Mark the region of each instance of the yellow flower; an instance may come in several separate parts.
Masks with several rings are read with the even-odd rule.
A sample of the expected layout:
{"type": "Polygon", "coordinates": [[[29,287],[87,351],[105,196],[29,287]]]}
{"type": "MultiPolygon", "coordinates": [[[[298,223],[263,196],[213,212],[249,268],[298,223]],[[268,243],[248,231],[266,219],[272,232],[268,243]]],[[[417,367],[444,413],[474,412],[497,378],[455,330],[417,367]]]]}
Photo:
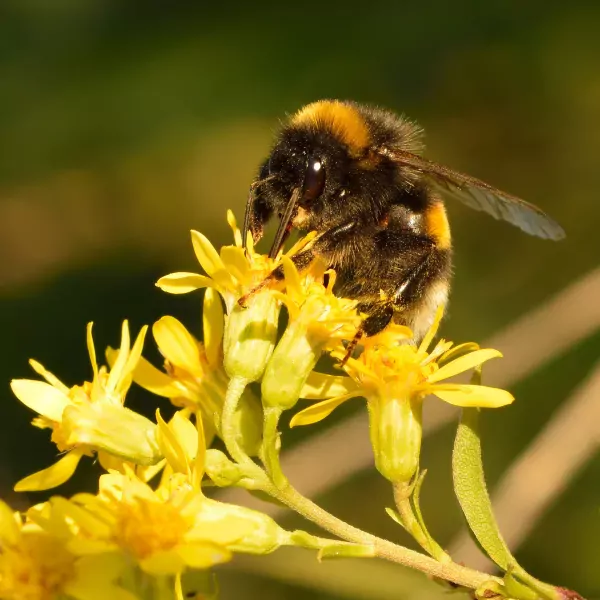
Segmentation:
{"type": "Polygon", "coordinates": [[[124,473],[112,473],[101,476],[99,495],[79,494],[68,500],[57,497],[51,500],[54,509],[64,515],[64,524],[72,531],[68,547],[76,555],[89,556],[111,552],[123,552],[137,563],[143,571],[152,575],[175,575],[178,579],[186,569],[206,569],[230,559],[235,551],[258,553],[270,552],[289,539],[289,535],[267,516],[252,510],[211,500],[203,495],[200,485],[204,471],[205,442],[202,429],[202,421],[198,418],[196,427],[177,413],[168,425],[157,415],[159,431],[158,440],[169,466],[171,476],[163,477],[157,489],[153,489],[129,470],[124,473]]]}
{"type": "MultiPolygon", "coordinates": [[[[184,294],[199,289],[208,287],[216,289],[224,299],[228,315],[232,312],[237,300],[258,286],[279,265],[281,253],[275,260],[255,252],[252,236],[248,235],[246,251],[243,244],[241,232],[238,227],[233,213],[229,210],[226,216],[234,236],[234,244],[222,247],[219,253],[205,236],[199,232],[191,230],[192,243],[197,260],[208,276],[185,272],[177,272],[163,277],[156,283],[162,290],[174,294],[184,294]]],[[[315,236],[311,234],[307,236],[287,252],[287,256],[293,255],[311,243],[315,236]]]]}
{"type": "MultiPolygon", "coordinates": [[[[324,419],[337,407],[350,398],[364,396],[367,400],[370,419],[370,432],[377,468],[391,481],[408,481],[414,474],[418,466],[422,430],[421,421],[422,399],[430,393],[455,406],[493,408],[510,404],[515,398],[505,390],[478,385],[444,383],[446,379],[478,366],[490,359],[502,356],[499,351],[491,349],[479,349],[476,345],[467,344],[452,348],[452,343],[441,339],[429,353],[428,349],[437,331],[443,313],[439,310],[434,323],[418,348],[412,341],[412,334],[408,328],[393,325],[380,334],[366,340],[364,350],[358,358],[350,358],[343,367],[350,377],[331,376],[312,373],[300,396],[310,399],[328,398],[297,413],[290,422],[291,426],[311,424],[324,419]]],[[[342,347],[331,353],[340,360],[346,352],[342,347]]]]}
{"type": "Polygon", "coordinates": [[[148,419],[122,406],[131,383],[133,372],[141,354],[146,328],[141,330],[131,350],[128,324],[125,320],[122,329],[121,347],[113,368],[109,371],[104,367],[98,368],[92,334],[92,323],[87,326],[87,344],[94,378],[78,386],[68,387],[36,361],[30,360],[31,367],[46,381],[19,379],[11,381],[11,388],[19,400],[40,415],[32,421],[36,427],[52,429],[52,440],[65,455],[56,463],[48,468],[22,479],[15,487],[16,491],[43,490],[53,488],[67,481],[74,472],[83,455],[92,456],[97,450],[102,461],[111,459],[106,456],[106,452],[125,459],[148,465],[156,463],[160,459],[154,440],[154,425],[148,419]]]}
{"type": "MultiPolygon", "coordinates": [[[[209,443],[215,432],[220,433],[220,420],[229,378],[223,369],[223,314],[220,299],[214,290],[209,288],[204,295],[203,320],[204,344],[196,340],[180,321],[170,316],[163,317],[153,325],[152,331],[159,349],[165,360],[165,373],[157,369],[142,357],[133,372],[134,381],[146,389],[158,395],[169,398],[175,406],[184,407],[194,412],[200,409],[209,443]]],[[[244,448],[249,455],[256,455],[260,446],[262,427],[262,412],[258,401],[248,389],[242,397],[236,413],[236,420],[242,435],[244,448]]],[[[112,361],[114,351],[109,350],[108,357],[112,361]]]]}
{"type": "MultiPolygon", "coordinates": [[[[0,500],[0,598],[7,600],[50,600],[62,598],[66,595],[77,600],[96,600],[100,598],[109,598],[117,600],[135,600],[134,596],[113,583],[120,575],[126,566],[123,556],[115,553],[93,556],[79,556],[71,552],[67,546],[67,538],[45,529],[32,522],[25,522],[19,513],[13,513],[5,503],[0,500]]],[[[48,519],[48,525],[56,525],[52,519],[48,519]]]]}
{"type": "MultiPolygon", "coordinates": [[[[264,289],[257,290],[279,263],[281,254],[275,259],[256,253],[249,234],[245,250],[242,241],[242,236],[232,212],[228,211],[227,217],[234,234],[234,245],[222,247],[219,254],[204,235],[192,230],[192,242],[197,259],[208,276],[191,273],[173,273],[162,278],[156,283],[162,290],[176,294],[187,293],[200,288],[210,287],[218,291],[224,299],[227,314],[224,337],[224,368],[229,377],[236,377],[248,382],[259,380],[272,353],[276,339],[280,304],[273,294],[272,288],[282,285],[275,281],[264,289]],[[238,300],[252,291],[253,295],[245,308],[239,306],[238,300]]],[[[287,254],[290,255],[307,246],[316,237],[310,234],[293,247],[287,254]]]]}
{"type": "Polygon", "coordinates": [[[267,365],[261,384],[262,398],[265,406],[287,409],[291,408],[296,404],[303,386],[324,350],[344,339],[353,339],[362,319],[356,310],[356,301],[337,297],[332,293],[335,282],[335,271],[325,271],[325,265],[316,259],[313,264],[301,277],[292,261],[284,256],[282,260],[285,273],[286,293],[277,295],[288,309],[289,321],[284,333],[267,365]],[[328,276],[327,286],[322,283],[326,272],[328,276]]]}

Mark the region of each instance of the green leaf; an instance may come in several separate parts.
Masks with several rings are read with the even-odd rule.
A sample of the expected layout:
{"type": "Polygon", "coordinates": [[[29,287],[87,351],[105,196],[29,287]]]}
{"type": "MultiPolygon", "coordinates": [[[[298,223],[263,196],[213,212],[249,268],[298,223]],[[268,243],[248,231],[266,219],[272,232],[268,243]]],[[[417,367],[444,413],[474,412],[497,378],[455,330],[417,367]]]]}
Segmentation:
{"type": "Polygon", "coordinates": [[[509,568],[504,578],[504,586],[509,597],[518,600],[535,600],[539,599],[539,594],[528,586],[523,584],[513,575],[512,568],[509,568]]]}
{"type": "Polygon", "coordinates": [[[386,506],[385,511],[389,517],[406,530],[406,528],[403,522],[399,513],[395,510],[391,508],[387,507],[386,506]]]}
{"type": "Polygon", "coordinates": [[[427,538],[430,544],[430,548],[433,549],[439,547],[437,543],[433,538],[426,527],[420,506],[420,493],[427,471],[425,468],[419,475],[414,485],[413,491],[411,499],[413,507],[413,511],[416,519],[423,532],[427,538]]]}
{"type": "Polygon", "coordinates": [[[490,558],[499,566],[506,571],[509,565],[516,563],[502,537],[495,519],[484,476],[478,421],[479,421],[479,408],[464,408],[462,414],[455,441],[452,459],[454,491],[470,528],[478,541],[490,558]]]}

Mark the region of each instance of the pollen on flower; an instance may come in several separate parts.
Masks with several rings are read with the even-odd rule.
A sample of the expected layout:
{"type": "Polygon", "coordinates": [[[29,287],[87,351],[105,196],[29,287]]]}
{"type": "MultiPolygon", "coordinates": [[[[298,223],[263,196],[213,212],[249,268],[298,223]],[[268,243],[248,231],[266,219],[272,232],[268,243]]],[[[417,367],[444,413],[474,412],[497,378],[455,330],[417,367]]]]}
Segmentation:
{"type": "Polygon", "coordinates": [[[55,598],[64,591],[66,586],[76,577],[75,567],[76,557],[66,550],[62,543],[41,531],[29,531],[23,533],[15,544],[11,544],[4,540],[2,544],[2,551],[0,555],[0,597],[7,600],[49,600],[55,598]]]}
{"type": "Polygon", "coordinates": [[[179,510],[170,504],[140,498],[136,498],[133,502],[120,504],[115,527],[115,540],[120,547],[134,555],[138,559],[142,560],[157,552],[169,550],[180,544],[191,526],[181,514],[179,510]]]}

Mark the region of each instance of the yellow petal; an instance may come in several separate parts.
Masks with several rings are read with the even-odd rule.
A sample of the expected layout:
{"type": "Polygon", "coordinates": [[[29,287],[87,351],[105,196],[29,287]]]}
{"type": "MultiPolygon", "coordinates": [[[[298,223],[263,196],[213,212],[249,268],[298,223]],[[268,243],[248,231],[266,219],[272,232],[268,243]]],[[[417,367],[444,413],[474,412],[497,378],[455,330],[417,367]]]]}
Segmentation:
{"type": "Polygon", "coordinates": [[[90,556],[102,554],[109,552],[114,552],[118,547],[114,542],[98,539],[90,539],[82,537],[73,537],[68,543],[68,549],[74,554],[81,556],[90,556]]]}
{"type": "Polygon", "coordinates": [[[203,377],[203,370],[200,362],[199,351],[197,342],[180,321],[173,317],[169,316],[165,316],[158,320],[153,326],[153,334],[161,352],[166,359],[172,364],[198,377],[203,377]]]}
{"type": "Polygon", "coordinates": [[[169,550],[156,552],[148,557],[139,561],[140,567],[145,572],[154,575],[174,575],[181,572],[185,569],[185,559],[180,556],[177,548],[173,548],[169,550]]]}
{"type": "Polygon", "coordinates": [[[222,345],[224,326],[224,321],[223,310],[220,296],[212,289],[209,288],[205,292],[203,304],[203,312],[202,316],[203,322],[204,347],[209,365],[214,368],[222,362],[222,345]]]}
{"type": "Polygon", "coordinates": [[[133,373],[137,364],[140,359],[142,351],[145,338],[148,328],[147,326],[143,326],[140,331],[129,354],[127,362],[124,368],[124,375],[127,377],[133,373]]]}
{"type": "Polygon", "coordinates": [[[208,275],[218,284],[226,288],[232,288],[234,284],[230,275],[227,271],[225,265],[217,252],[206,236],[197,231],[193,230],[191,232],[193,248],[197,258],[200,264],[208,275]]]}
{"type": "MultiPolygon", "coordinates": [[[[55,496],[50,500],[54,511],[63,516],[63,518],[75,523],[84,535],[80,536],[83,538],[91,538],[97,540],[109,540],[112,532],[109,524],[103,519],[87,508],[76,503],[59,496],[55,496]]],[[[91,499],[92,506],[99,503],[97,496],[91,499]]],[[[79,500],[86,500],[80,496],[79,500]]]]}
{"type": "Polygon", "coordinates": [[[345,376],[335,376],[312,371],[308,377],[299,397],[311,400],[315,400],[341,396],[355,391],[359,388],[352,378],[345,376]]]}
{"type": "Polygon", "coordinates": [[[198,448],[198,432],[196,427],[191,423],[189,419],[185,417],[181,414],[185,411],[178,411],[173,416],[168,426],[171,428],[184,451],[187,457],[190,461],[196,457],[198,448]]]}
{"type": "Polygon", "coordinates": [[[129,567],[128,559],[124,554],[115,551],[95,556],[85,556],[79,559],[75,565],[76,577],[67,583],[64,590],[65,594],[78,600],[104,600],[108,597],[112,600],[138,600],[138,597],[122,588],[115,586],[112,582],[117,579],[124,570],[129,567]]]}
{"type": "MultiPolygon", "coordinates": [[[[174,398],[186,395],[185,391],[181,389],[171,377],[159,370],[142,357],[139,360],[133,373],[133,379],[140,386],[157,395],[168,398],[174,398]]],[[[117,351],[108,348],[107,353],[107,358],[110,364],[112,358],[117,351]]]]}
{"type": "Polygon", "coordinates": [[[67,395],[69,394],[69,388],[62,383],[55,375],[48,371],[38,362],[30,358],[29,363],[30,365],[37,374],[41,376],[51,385],[56,388],[60,391],[67,395]]]}
{"type": "Polygon", "coordinates": [[[286,285],[286,291],[295,302],[303,302],[304,296],[300,276],[298,271],[292,260],[283,254],[281,261],[283,265],[286,285]]]}
{"type": "Polygon", "coordinates": [[[107,391],[114,391],[119,383],[125,375],[125,366],[127,362],[130,348],[130,337],[128,324],[127,320],[124,320],[122,325],[121,334],[121,343],[116,361],[110,372],[106,387],[107,391]]]}
{"type": "Polygon", "coordinates": [[[155,476],[164,468],[166,464],[166,460],[162,458],[157,464],[148,466],[136,465],[135,473],[143,482],[147,482],[151,480],[155,476]]]}
{"type": "Polygon", "coordinates": [[[241,247],[231,246],[223,246],[220,251],[220,256],[227,270],[240,282],[244,282],[251,274],[251,270],[244,251],[241,247]]]}
{"type": "Polygon", "coordinates": [[[466,342],[450,348],[446,352],[442,354],[437,361],[440,366],[444,365],[454,360],[459,357],[469,353],[480,349],[479,345],[474,342],[466,342]]]}
{"type": "Polygon", "coordinates": [[[419,354],[425,354],[428,348],[436,334],[444,314],[444,306],[440,305],[437,310],[435,316],[434,321],[419,346],[418,350],[419,354]]]}
{"type": "Polygon", "coordinates": [[[125,473],[124,466],[126,462],[121,458],[102,450],[98,450],[97,455],[98,461],[101,467],[106,471],[116,471],[120,473],[125,473]]]}
{"type": "Polygon", "coordinates": [[[205,466],[207,443],[205,435],[202,414],[198,411],[195,416],[196,418],[196,454],[194,462],[192,475],[193,479],[192,484],[196,490],[200,490],[205,471],[205,466]]]}
{"type": "Polygon", "coordinates": [[[290,427],[313,424],[322,420],[331,414],[333,410],[349,399],[359,396],[357,392],[338,397],[328,399],[313,405],[295,414],[290,422],[290,427]]]}
{"type": "Polygon", "coordinates": [[[242,241],[241,231],[239,230],[235,216],[232,210],[228,208],[226,217],[229,225],[233,232],[234,236],[235,245],[239,247],[243,246],[242,241]]]}
{"type": "Polygon", "coordinates": [[[43,470],[26,477],[22,479],[14,486],[14,490],[18,492],[29,491],[40,491],[54,488],[67,481],[73,474],[82,456],[82,452],[74,450],[69,452],[53,465],[43,470]]]}
{"type": "Polygon", "coordinates": [[[477,366],[493,358],[502,357],[502,355],[498,350],[492,349],[481,349],[462,356],[446,364],[437,371],[428,377],[427,381],[431,383],[437,382],[454,376],[477,366]]]}
{"type": "Polygon", "coordinates": [[[0,541],[2,542],[2,546],[6,546],[15,545],[18,541],[20,534],[17,520],[15,519],[15,515],[11,508],[4,502],[0,500],[0,541]]]}
{"type": "Polygon", "coordinates": [[[96,379],[98,375],[98,367],[95,350],[92,332],[93,322],[88,322],[86,332],[86,337],[87,347],[91,365],[93,370],[94,379],[96,379]]]}
{"type": "Polygon", "coordinates": [[[177,551],[187,566],[196,569],[205,569],[217,564],[225,562],[231,559],[232,555],[226,548],[204,542],[192,543],[181,544],[177,547],[177,551]]]}
{"type": "Polygon", "coordinates": [[[16,397],[25,405],[36,412],[52,421],[60,422],[62,418],[62,414],[65,408],[71,404],[70,400],[65,394],[48,383],[34,380],[22,379],[11,380],[11,388],[16,397]]]}
{"type": "Polygon", "coordinates": [[[478,385],[460,384],[454,385],[437,385],[431,386],[429,392],[434,394],[442,400],[455,406],[466,407],[496,408],[511,404],[515,398],[508,392],[502,389],[478,385]]]}
{"type": "Polygon", "coordinates": [[[157,408],[156,417],[158,428],[157,440],[160,450],[171,467],[176,472],[188,474],[189,470],[189,456],[180,442],[172,428],[162,418],[157,408]]]}
{"type": "Polygon", "coordinates": [[[157,281],[156,286],[167,293],[176,294],[183,294],[207,287],[214,287],[215,283],[208,277],[194,273],[182,272],[177,272],[162,277],[157,281]]]}

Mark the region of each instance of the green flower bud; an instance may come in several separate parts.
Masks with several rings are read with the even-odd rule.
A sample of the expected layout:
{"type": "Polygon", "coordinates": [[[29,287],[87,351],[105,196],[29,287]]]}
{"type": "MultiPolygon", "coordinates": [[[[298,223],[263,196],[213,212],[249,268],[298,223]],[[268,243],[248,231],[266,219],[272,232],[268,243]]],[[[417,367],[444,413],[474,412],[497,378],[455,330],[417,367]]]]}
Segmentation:
{"type": "Polygon", "coordinates": [[[154,465],[163,457],[156,439],[156,425],[142,415],[120,405],[103,403],[98,405],[89,403],[66,407],[63,413],[63,423],[67,444],[72,445],[87,445],[95,449],[102,450],[128,461],[141,465],[154,465]]]}
{"type": "Polygon", "coordinates": [[[418,398],[405,397],[401,398],[386,398],[380,396],[368,398],[371,443],[373,448],[376,467],[383,476],[393,483],[409,483],[418,469],[422,434],[422,400],[418,398]]]}
{"type": "Polygon", "coordinates": [[[205,522],[207,530],[234,530],[243,534],[233,543],[228,543],[227,548],[234,552],[242,552],[254,554],[266,554],[275,550],[283,544],[288,542],[289,534],[284,530],[270,517],[263,513],[244,507],[206,499],[195,518],[195,525],[200,526],[205,522]]]}
{"type": "Polygon", "coordinates": [[[279,313],[279,303],[269,291],[259,293],[252,298],[247,308],[242,308],[236,303],[226,319],[224,338],[224,367],[230,378],[238,377],[250,382],[259,380],[273,351],[276,339],[279,313]]]}
{"type": "Polygon", "coordinates": [[[205,457],[205,470],[207,474],[216,486],[225,487],[237,484],[244,476],[244,472],[240,466],[230,460],[222,451],[215,449],[207,449],[205,457]]]}
{"type": "Polygon", "coordinates": [[[291,408],[297,403],[302,389],[309,375],[314,368],[322,352],[327,341],[325,337],[312,335],[305,321],[300,319],[291,322],[284,333],[267,365],[261,384],[262,400],[264,406],[286,410],[291,408]]]}
{"type": "Polygon", "coordinates": [[[261,403],[249,389],[246,389],[241,397],[235,412],[234,421],[236,424],[236,429],[239,433],[239,442],[245,453],[249,456],[258,456],[262,441],[263,421],[263,413],[261,403]]]}

